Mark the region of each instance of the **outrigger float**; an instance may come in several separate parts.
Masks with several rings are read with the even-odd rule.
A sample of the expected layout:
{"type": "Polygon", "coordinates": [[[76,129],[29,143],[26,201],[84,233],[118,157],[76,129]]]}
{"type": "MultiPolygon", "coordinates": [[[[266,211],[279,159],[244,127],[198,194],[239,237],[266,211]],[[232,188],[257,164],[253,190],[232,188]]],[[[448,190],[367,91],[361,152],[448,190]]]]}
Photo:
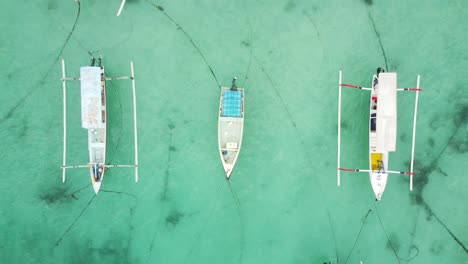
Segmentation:
{"type": "Polygon", "coordinates": [[[122,1],[116,16],[120,16],[121,13],[125,4],[126,0],[122,0],[122,1]]]}
{"type": "Polygon", "coordinates": [[[98,66],[94,66],[96,62],[95,58],[91,58],[91,66],[85,66],[80,68],[80,78],[74,78],[66,77],[65,70],[65,63],[62,59],[63,109],[63,130],[64,128],[63,149],[62,182],[65,182],[67,169],[78,168],[89,168],[93,188],[96,194],[100,191],[106,168],[123,167],[133,167],[135,170],[135,182],[138,182],[138,157],[136,107],[135,82],[133,62],[130,62],[131,76],[119,77],[114,78],[106,76],[105,69],[101,64],[102,62],[101,56],[98,60],[98,66]],[[123,80],[129,78],[132,82],[134,125],[134,146],[135,164],[127,165],[106,164],[107,130],[107,116],[106,81],[115,80],[123,80]],[[73,80],[79,80],[81,84],[81,117],[82,127],[88,130],[88,137],[89,163],[84,165],[66,165],[66,81],[71,81],[73,80]]]}
{"type": "Polygon", "coordinates": [[[236,78],[233,78],[231,87],[221,87],[220,103],[218,125],[218,139],[219,151],[226,178],[229,180],[240,152],[242,142],[244,119],[244,89],[236,87],[236,78]]]}
{"type": "Polygon", "coordinates": [[[369,172],[370,180],[376,199],[380,200],[384,192],[389,174],[398,174],[409,175],[410,179],[410,190],[413,190],[415,136],[418,100],[419,92],[423,90],[419,88],[420,80],[420,76],[418,75],[416,88],[397,88],[397,73],[386,71],[378,67],[377,74],[373,75],[371,88],[342,83],[342,72],[339,73],[338,135],[338,144],[337,185],[340,186],[340,171],[355,172],[369,172]],[[369,169],[349,169],[340,167],[341,109],[341,93],[342,87],[371,91],[370,102],[369,131],[369,169]],[[388,158],[389,152],[396,152],[397,122],[397,98],[396,93],[399,91],[411,91],[416,92],[413,125],[412,144],[410,168],[410,172],[388,170],[388,158]]]}

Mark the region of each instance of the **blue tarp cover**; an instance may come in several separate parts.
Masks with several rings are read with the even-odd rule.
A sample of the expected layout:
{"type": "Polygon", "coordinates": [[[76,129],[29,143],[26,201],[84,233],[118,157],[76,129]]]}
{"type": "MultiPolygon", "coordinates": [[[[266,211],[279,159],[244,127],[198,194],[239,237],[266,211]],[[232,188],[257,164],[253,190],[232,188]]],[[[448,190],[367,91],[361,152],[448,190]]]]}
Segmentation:
{"type": "Polygon", "coordinates": [[[240,91],[234,91],[226,90],[224,92],[222,104],[222,116],[229,117],[241,117],[242,111],[242,92],[240,91]]]}

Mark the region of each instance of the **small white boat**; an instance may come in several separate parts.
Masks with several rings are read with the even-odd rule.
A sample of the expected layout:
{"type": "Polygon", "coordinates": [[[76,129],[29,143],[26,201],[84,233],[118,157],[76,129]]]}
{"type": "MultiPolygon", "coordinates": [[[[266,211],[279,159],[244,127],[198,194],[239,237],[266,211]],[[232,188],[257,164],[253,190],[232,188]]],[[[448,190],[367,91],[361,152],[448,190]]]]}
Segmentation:
{"type": "Polygon", "coordinates": [[[221,87],[220,103],[218,125],[218,139],[219,151],[221,159],[226,176],[228,180],[232,173],[240,152],[243,134],[244,116],[244,88],[237,88],[235,83],[236,79],[235,77],[231,87],[221,87]]]}
{"type": "Polygon", "coordinates": [[[106,159],[107,114],[106,109],[106,84],[104,67],[100,66],[88,66],[80,68],[81,95],[82,127],[88,130],[88,141],[90,172],[91,180],[95,193],[98,193],[101,186],[105,171],[106,159]]]}
{"type": "Polygon", "coordinates": [[[370,171],[369,173],[371,185],[377,200],[380,200],[384,192],[387,183],[388,175],[387,171],[388,165],[388,153],[396,151],[396,138],[397,134],[396,130],[397,126],[396,118],[397,114],[397,101],[396,97],[397,87],[397,73],[392,73],[379,72],[373,76],[370,105],[369,140],[369,161],[370,171]]]}
{"type": "Polygon", "coordinates": [[[385,72],[382,68],[377,68],[377,74],[373,76],[371,88],[367,88],[354,85],[341,83],[341,70],[339,76],[339,97],[338,120],[338,187],[340,184],[340,171],[357,172],[368,172],[372,188],[376,199],[380,200],[385,190],[389,174],[405,174],[410,176],[410,190],[412,190],[413,176],[414,151],[418,95],[421,90],[419,87],[420,78],[418,75],[417,88],[397,88],[397,74],[393,72],[385,72]],[[348,87],[363,90],[367,90],[371,92],[370,101],[369,124],[369,169],[346,169],[340,167],[341,107],[341,87],[348,87]],[[409,172],[388,170],[388,162],[389,152],[396,152],[397,126],[397,91],[415,91],[416,93],[414,116],[411,164],[409,172]]]}
{"type": "Polygon", "coordinates": [[[138,159],[136,117],[136,101],[133,63],[130,63],[131,71],[131,76],[112,78],[106,76],[104,67],[101,64],[101,58],[99,58],[99,66],[94,66],[96,59],[92,58],[91,66],[80,67],[80,78],[69,78],[65,77],[65,64],[63,59],[62,62],[63,103],[64,121],[63,119],[64,131],[63,162],[62,169],[62,181],[65,182],[66,169],[77,168],[89,168],[90,176],[94,191],[97,194],[100,190],[106,169],[113,167],[135,167],[135,181],[138,182],[138,159]],[[114,165],[106,163],[107,129],[106,80],[122,80],[124,79],[131,79],[132,83],[134,112],[134,136],[135,164],[127,165],[114,165]],[[89,163],[85,165],[66,165],[66,81],[79,80],[81,89],[81,122],[82,127],[88,130],[88,141],[89,163]]]}

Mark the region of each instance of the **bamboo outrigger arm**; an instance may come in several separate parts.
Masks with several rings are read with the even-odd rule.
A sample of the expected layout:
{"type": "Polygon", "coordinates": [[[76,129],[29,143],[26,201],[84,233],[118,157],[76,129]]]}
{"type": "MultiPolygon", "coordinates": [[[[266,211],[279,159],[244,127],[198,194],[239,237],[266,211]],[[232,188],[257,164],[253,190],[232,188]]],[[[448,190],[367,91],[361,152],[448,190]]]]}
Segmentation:
{"type": "Polygon", "coordinates": [[[126,0],[122,0],[121,4],[117,13],[117,16],[121,16],[120,15],[125,4],[126,0]]]}

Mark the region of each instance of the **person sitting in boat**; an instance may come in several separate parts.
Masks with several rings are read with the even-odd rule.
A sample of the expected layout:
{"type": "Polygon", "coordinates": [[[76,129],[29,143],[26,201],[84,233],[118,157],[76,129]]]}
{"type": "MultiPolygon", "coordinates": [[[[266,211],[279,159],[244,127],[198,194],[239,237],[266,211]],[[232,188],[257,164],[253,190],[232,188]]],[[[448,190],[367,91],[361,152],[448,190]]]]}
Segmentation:
{"type": "Polygon", "coordinates": [[[237,88],[236,83],[237,77],[234,77],[232,81],[232,85],[230,90],[233,91],[237,91],[237,88]]]}
{"type": "Polygon", "coordinates": [[[381,72],[385,72],[385,69],[380,67],[378,67],[377,70],[377,77],[381,72]]]}
{"type": "Polygon", "coordinates": [[[101,167],[95,166],[94,168],[93,166],[93,171],[94,177],[96,181],[100,181],[101,180],[101,176],[103,172],[103,168],[101,167]]]}
{"type": "Polygon", "coordinates": [[[101,180],[101,176],[102,176],[104,169],[103,171],[103,167],[99,167],[98,172],[98,180],[100,181],[101,180]]]}
{"type": "Polygon", "coordinates": [[[98,181],[98,167],[94,165],[93,164],[92,170],[95,181],[98,181]]]}

